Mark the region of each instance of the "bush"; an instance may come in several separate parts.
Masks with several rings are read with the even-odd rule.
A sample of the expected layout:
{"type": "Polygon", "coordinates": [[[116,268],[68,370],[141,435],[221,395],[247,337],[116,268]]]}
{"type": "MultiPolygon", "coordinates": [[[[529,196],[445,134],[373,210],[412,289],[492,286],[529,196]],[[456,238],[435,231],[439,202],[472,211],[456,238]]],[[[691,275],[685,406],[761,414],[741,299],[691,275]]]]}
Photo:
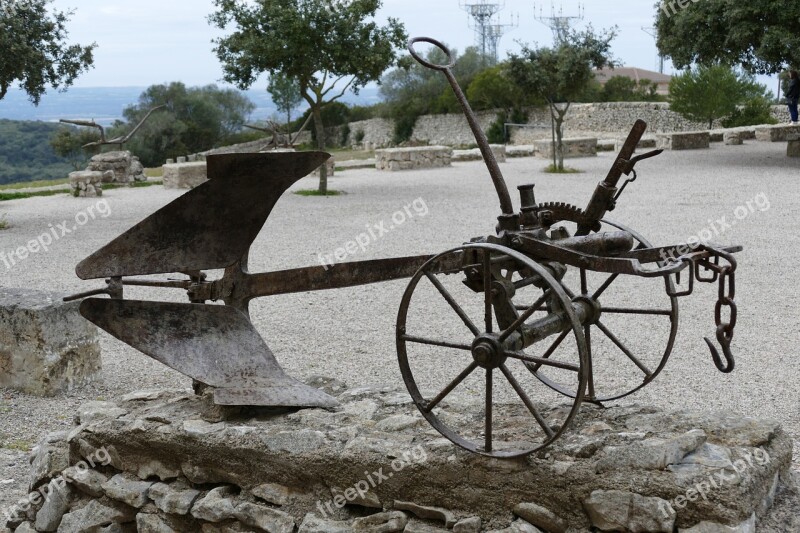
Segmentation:
{"type": "Polygon", "coordinates": [[[765,124],[775,124],[778,122],[772,114],[771,103],[766,97],[757,96],[748,100],[743,107],[738,108],[725,119],[722,122],[723,127],[728,128],[765,124]]]}

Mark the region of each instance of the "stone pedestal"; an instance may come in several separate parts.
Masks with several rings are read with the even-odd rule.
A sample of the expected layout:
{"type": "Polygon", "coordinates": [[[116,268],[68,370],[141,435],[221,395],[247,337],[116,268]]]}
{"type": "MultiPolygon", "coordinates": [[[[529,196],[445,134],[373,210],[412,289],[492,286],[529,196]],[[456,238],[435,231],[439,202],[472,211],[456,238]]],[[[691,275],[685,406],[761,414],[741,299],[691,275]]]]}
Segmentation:
{"type": "Polygon", "coordinates": [[[184,163],[167,164],[163,165],[163,186],[168,189],[191,189],[200,185],[208,181],[207,172],[207,166],[205,162],[184,163]]]}
{"type": "Polygon", "coordinates": [[[394,171],[451,166],[453,152],[452,148],[441,146],[426,146],[424,147],[400,148],[375,150],[376,164],[376,169],[384,171],[394,171]]]}
{"type": "Polygon", "coordinates": [[[787,157],[800,157],[800,135],[795,135],[790,137],[787,144],[787,157]]]}
{"type": "MultiPolygon", "coordinates": [[[[69,182],[72,195],[76,197],[95,197],[102,196],[102,185],[104,178],[104,172],[94,171],[77,171],[69,174],[69,182]]],[[[108,175],[113,173],[107,172],[105,178],[108,178],[108,175]]]]}
{"type": "MultiPolygon", "coordinates": [[[[597,138],[568,138],[562,140],[564,147],[564,158],[590,157],[597,155],[597,146],[598,142],[597,138]]],[[[537,157],[552,160],[553,156],[554,144],[552,140],[539,140],[534,142],[534,148],[537,157]]]]}
{"type": "Polygon", "coordinates": [[[113,151],[103,153],[93,156],[87,168],[90,171],[98,171],[104,173],[111,170],[111,174],[105,174],[104,181],[123,184],[127,184],[138,181],[146,181],[143,166],[137,157],[133,155],[128,151],[113,151]]]}
{"type": "Polygon", "coordinates": [[[702,132],[689,132],[657,134],[657,147],[661,149],[670,150],[683,150],[706,149],[710,147],[711,134],[707,131],[702,132]]]}
{"type": "Polygon", "coordinates": [[[743,139],[741,133],[737,132],[730,131],[724,133],[724,145],[744,145],[743,139]]]}
{"type": "MultiPolygon", "coordinates": [[[[301,532],[360,531],[480,531],[585,533],[592,527],[603,530],[671,533],[678,531],[752,531],[746,528],[768,514],[777,494],[790,479],[792,441],[776,422],[747,418],[731,413],[669,412],[638,406],[601,409],[586,404],[563,436],[549,447],[526,458],[511,460],[490,459],[460,450],[426,424],[405,392],[392,387],[344,388],[340,383],[327,379],[325,391],[337,395],[341,405],[334,410],[225,411],[212,406],[209,398],[174,392],[136,392],[116,402],[93,402],[80,408],[75,431],[50,436],[35,452],[30,488],[37,491],[63,479],[70,496],[67,505],[47,507],[47,520],[74,528],[96,526],[96,517],[128,527],[136,523],[143,531],[278,531],[290,533],[299,525],[301,532]],[[40,465],[74,465],[84,461],[84,473],[74,467],[63,472],[40,465]]],[[[436,408],[455,423],[475,406],[449,399],[436,408]]],[[[549,424],[564,416],[565,406],[539,407],[549,424]]],[[[518,428],[535,423],[519,402],[518,428]]],[[[39,519],[43,509],[16,521],[39,519]]]]}
{"type": "Polygon", "coordinates": [[[78,313],[79,302],[62,303],[62,294],[20,289],[0,288],[0,387],[8,387],[41,396],[48,396],[89,383],[101,369],[100,347],[98,341],[97,329],[78,313]]]}
{"type": "MultiPolygon", "coordinates": [[[[453,152],[452,161],[458,162],[461,161],[480,161],[484,159],[479,148],[475,148],[468,150],[454,150],[453,152]]],[[[489,146],[495,158],[498,163],[506,162],[507,153],[505,145],[493,144],[489,146]]]]}

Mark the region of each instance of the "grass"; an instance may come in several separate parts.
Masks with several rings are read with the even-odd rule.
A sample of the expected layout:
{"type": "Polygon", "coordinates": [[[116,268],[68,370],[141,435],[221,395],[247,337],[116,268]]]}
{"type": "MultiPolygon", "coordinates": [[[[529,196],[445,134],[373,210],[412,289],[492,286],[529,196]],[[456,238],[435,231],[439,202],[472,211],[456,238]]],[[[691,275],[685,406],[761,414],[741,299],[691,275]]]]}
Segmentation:
{"type": "Polygon", "coordinates": [[[14,450],[23,452],[27,452],[31,450],[34,446],[32,442],[21,440],[13,440],[15,441],[6,442],[2,443],[2,447],[10,450],[14,450]]]}
{"type": "Polygon", "coordinates": [[[5,189],[12,190],[27,188],[36,188],[53,186],[66,185],[69,183],[69,179],[58,179],[54,180],[42,180],[27,182],[22,182],[0,185],[0,189],[7,190],[5,189]]]}
{"type": "Polygon", "coordinates": [[[329,190],[325,193],[320,192],[318,189],[303,189],[294,192],[294,194],[307,197],[322,196],[338,196],[344,194],[344,191],[329,190]]]}
{"type": "Polygon", "coordinates": [[[5,213],[4,215],[0,216],[0,230],[4,230],[9,228],[9,224],[6,218],[6,217],[5,213]]]}
{"type": "Polygon", "coordinates": [[[565,167],[562,169],[557,168],[555,165],[551,164],[544,169],[544,173],[563,174],[572,174],[583,173],[583,171],[569,167],[565,167]]]}
{"type": "Polygon", "coordinates": [[[157,167],[159,168],[146,168],[144,169],[144,173],[148,178],[152,178],[161,177],[163,174],[162,167],[157,167]]]}
{"type": "Polygon", "coordinates": [[[44,190],[46,191],[41,191],[26,193],[21,192],[11,193],[0,193],[0,201],[6,201],[36,197],[45,196],[52,196],[61,194],[65,194],[66,190],[44,190]]]}

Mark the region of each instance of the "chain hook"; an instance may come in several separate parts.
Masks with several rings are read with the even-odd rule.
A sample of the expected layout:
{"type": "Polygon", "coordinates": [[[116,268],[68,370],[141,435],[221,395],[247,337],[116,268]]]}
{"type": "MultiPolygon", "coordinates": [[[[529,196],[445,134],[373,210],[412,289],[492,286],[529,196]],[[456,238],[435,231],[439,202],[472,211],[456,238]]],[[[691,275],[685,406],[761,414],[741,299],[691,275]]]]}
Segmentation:
{"type": "Polygon", "coordinates": [[[726,334],[726,325],[722,324],[717,328],[716,338],[722,349],[726,362],[724,364],[721,358],[719,352],[710,339],[706,336],[704,339],[710,350],[713,361],[718,370],[723,373],[731,373],[735,367],[735,360],[730,347],[732,339],[732,334],[726,334]]]}

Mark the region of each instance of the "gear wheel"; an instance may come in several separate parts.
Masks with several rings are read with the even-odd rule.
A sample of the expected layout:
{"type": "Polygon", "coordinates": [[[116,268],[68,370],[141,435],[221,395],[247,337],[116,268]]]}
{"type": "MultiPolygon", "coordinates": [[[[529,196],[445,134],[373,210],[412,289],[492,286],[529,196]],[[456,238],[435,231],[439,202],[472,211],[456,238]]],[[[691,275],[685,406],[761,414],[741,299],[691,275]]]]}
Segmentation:
{"type": "MultiPolygon", "coordinates": [[[[539,213],[546,211],[550,213],[549,217],[542,221],[543,225],[550,226],[562,221],[572,222],[581,225],[587,225],[586,217],[584,211],[576,206],[562,202],[547,202],[539,205],[539,213]]],[[[601,226],[599,222],[591,224],[587,224],[592,227],[592,231],[599,231],[601,226]]]]}

